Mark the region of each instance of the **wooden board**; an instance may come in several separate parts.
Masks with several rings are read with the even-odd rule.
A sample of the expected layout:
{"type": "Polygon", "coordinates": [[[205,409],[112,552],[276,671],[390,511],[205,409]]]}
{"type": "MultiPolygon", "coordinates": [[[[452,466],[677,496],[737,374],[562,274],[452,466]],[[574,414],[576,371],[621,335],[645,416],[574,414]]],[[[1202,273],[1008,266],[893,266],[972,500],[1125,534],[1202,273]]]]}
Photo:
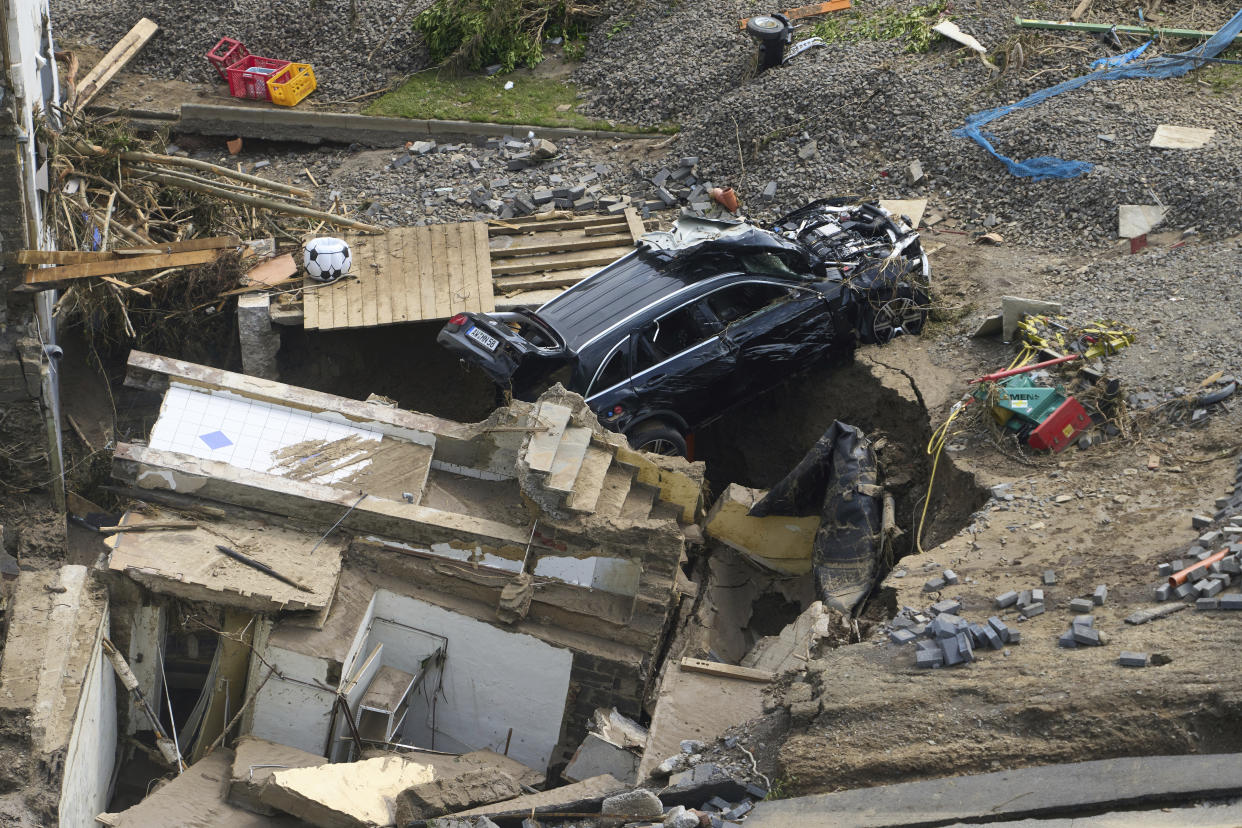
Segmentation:
{"type": "Polygon", "coordinates": [[[118,41],[90,72],[85,76],[77,87],[75,99],[73,104],[74,108],[84,107],[104,85],[142,49],[159,28],[155,22],[145,17],[138,21],[124,37],[118,41]]]}
{"type": "Polygon", "coordinates": [[[376,326],[426,320],[445,319],[460,311],[491,312],[495,310],[490,258],[487,254],[487,227],[481,222],[471,222],[420,227],[391,228],[382,235],[349,236],[354,265],[349,278],[326,286],[306,279],[304,327],[322,330],[376,326]]]}
{"type": "Polygon", "coordinates": [[[631,244],[593,250],[554,254],[540,255],[500,260],[493,264],[492,273],[497,276],[582,268],[597,265],[606,265],[634,250],[631,244]]]}
{"type": "Polygon", "coordinates": [[[220,250],[205,250],[179,253],[132,257],[126,257],[110,260],[63,265],[56,267],[26,270],[24,277],[25,284],[42,284],[95,276],[100,276],[202,264],[214,261],[219,256],[220,250]]]}
{"type": "Polygon", "coordinates": [[[122,248],[116,248],[106,251],[89,252],[83,251],[63,251],[19,250],[14,255],[14,261],[19,264],[28,265],[49,265],[72,264],[106,261],[115,261],[121,258],[157,254],[162,254],[221,249],[240,246],[241,242],[237,236],[220,236],[159,245],[122,248]]]}

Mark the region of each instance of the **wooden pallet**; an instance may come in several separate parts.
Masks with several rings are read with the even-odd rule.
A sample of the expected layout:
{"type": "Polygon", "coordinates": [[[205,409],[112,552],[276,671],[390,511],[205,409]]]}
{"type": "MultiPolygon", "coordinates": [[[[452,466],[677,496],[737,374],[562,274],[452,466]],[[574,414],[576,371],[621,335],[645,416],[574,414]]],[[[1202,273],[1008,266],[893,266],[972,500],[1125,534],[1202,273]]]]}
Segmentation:
{"type": "Polygon", "coordinates": [[[321,330],[366,327],[414,321],[445,319],[460,311],[491,312],[495,310],[486,225],[478,222],[394,228],[381,235],[348,237],[354,261],[349,278],[323,286],[307,278],[304,283],[304,328],[321,330]]]}
{"type": "Polygon", "coordinates": [[[542,221],[534,217],[491,222],[488,227],[491,267],[496,293],[510,296],[524,291],[568,287],[591,275],[604,266],[629,253],[646,229],[634,208],[627,208],[621,215],[580,217],[562,214],[542,221]]]}

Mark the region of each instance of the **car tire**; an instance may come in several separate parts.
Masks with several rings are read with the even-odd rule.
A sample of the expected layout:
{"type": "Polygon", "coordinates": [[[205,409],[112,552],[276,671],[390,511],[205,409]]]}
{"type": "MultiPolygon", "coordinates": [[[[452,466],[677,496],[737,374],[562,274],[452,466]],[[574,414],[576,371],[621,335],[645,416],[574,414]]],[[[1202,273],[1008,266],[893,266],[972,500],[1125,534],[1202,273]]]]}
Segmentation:
{"type": "Polygon", "coordinates": [[[684,436],[675,428],[661,421],[655,420],[643,422],[627,433],[627,438],[634,449],[664,456],[676,456],[685,457],[687,453],[687,446],[684,436]]]}
{"type": "Polygon", "coordinates": [[[930,302],[926,292],[904,281],[887,298],[875,298],[869,301],[865,307],[859,325],[859,336],[862,341],[871,344],[885,344],[895,337],[899,328],[902,333],[916,336],[921,334],[926,324],[930,302]]]}

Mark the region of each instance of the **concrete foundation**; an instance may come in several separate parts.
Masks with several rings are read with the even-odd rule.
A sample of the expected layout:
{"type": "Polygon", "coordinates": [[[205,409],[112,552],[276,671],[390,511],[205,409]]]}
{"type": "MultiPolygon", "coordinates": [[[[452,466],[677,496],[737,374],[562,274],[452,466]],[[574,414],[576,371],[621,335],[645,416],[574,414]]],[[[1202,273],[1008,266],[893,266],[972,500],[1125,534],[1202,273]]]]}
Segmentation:
{"type": "Polygon", "coordinates": [[[238,299],[237,313],[239,338],[243,370],[245,374],[271,380],[278,379],[276,356],[281,344],[280,333],[272,327],[270,315],[271,296],[266,293],[242,294],[238,299]]]}

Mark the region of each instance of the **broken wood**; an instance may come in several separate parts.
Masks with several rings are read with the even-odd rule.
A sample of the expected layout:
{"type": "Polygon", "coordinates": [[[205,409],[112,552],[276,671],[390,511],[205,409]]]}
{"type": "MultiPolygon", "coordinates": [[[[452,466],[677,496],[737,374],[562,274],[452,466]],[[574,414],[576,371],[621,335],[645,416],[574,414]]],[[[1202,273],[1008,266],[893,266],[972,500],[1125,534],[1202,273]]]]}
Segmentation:
{"type": "Polygon", "coordinates": [[[44,284],[88,277],[192,265],[205,264],[216,260],[221,251],[209,250],[157,255],[64,265],[56,267],[26,270],[24,277],[25,285],[44,284]]]}
{"type": "MultiPolygon", "coordinates": [[[[577,229],[608,224],[618,224],[621,218],[614,216],[592,216],[588,217],[573,217],[538,220],[528,217],[518,219],[496,220],[488,220],[488,235],[507,235],[557,230],[577,229]]],[[[556,212],[540,215],[557,216],[556,212]]],[[[561,216],[572,216],[572,214],[562,213],[561,216]]]]}
{"type": "Polygon", "coordinates": [[[283,213],[302,216],[323,221],[328,224],[350,228],[364,233],[379,234],[384,232],[383,228],[300,205],[236,193],[220,187],[154,172],[143,172],[140,177],[155,182],[199,192],[237,203],[283,213]]]}
{"type": "Polygon", "coordinates": [[[230,235],[163,244],[114,249],[106,251],[61,251],[19,250],[14,255],[14,260],[17,264],[30,265],[48,265],[75,264],[104,261],[116,261],[118,257],[214,250],[240,246],[240,238],[230,235]]]}
{"type": "Polygon", "coordinates": [[[639,217],[635,209],[631,207],[627,207],[624,211],[624,217],[631,237],[633,242],[637,243],[641,237],[646,233],[645,225],[639,217]]]}
{"type": "Polygon", "coordinates": [[[145,17],[140,19],[126,35],[118,41],[89,73],[83,78],[73,102],[72,109],[81,109],[112,79],[145,45],[159,28],[155,22],[145,17]]]}
{"type": "Polygon", "coordinates": [[[136,699],[151,723],[161,755],[180,772],[185,766],[179,751],[174,742],[163,730],[159,717],[152,708],[142,692],[140,684],[124,658],[108,638],[103,638],[101,642],[102,647],[122,684],[136,699]]]}
{"type": "Polygon", "coordinates": [[[624,245],[630,241],[630,235],[601,235],[589,237],[583,236],[571,237],[560,234],[548,234],[550,238],[544,239],[539,235],[531,236],[531,242],[524,244],[516,242],[510,246],[490,248],[490,253],[493,260],[524,255],[569,252],[580,250],[589,250],[624,245]]]}
{"type": "Polygon", "coordinates": [[[153,521],[126,525],[105,526],[98,529],[101,534],[115,534],[126,532],[173,531],[189,530],[196,529],[199,524],[194,521],[153,521]]]}
{"type": "Polygon", "coordinates": [[[142,296],[152,296],[151,292],[140,287],[135,286],[111,276],[103,276],[99,277],[103,281],[118,287],[125,289],[142,296]]]}
{"type": "Polygon", "coordinates": [[[533,290],[549,289],[573,286],[596,272],[599,268],[588,268],[495,278],[493,282],[496,290],[505,295],[533,290]]]}
{"type": "Polygon", "coordinates": [[[492,276],[512,275],[606,265],[627,254],[633,250],[632,244],[622,247],[615,246],[591,251],[533,256],[520,259],[506,260],[492,264],[492,276]]]}
{"type": "Polygon", "coordinates": [[[770,672],[728,664],[687,657],[680,660],[680,667],[684,670],[727,678],[732,678],[757,682],[771,682],[774,678],[774,674],[770,672]]]}
{"type": "Polygon", "coordinates": [[[630,230],[628,226],[624,221],[619,221],[614,223],[589,226],[582,229],[583,234],[587,236],[594,236],[622,233],[626,233],[630,230]]]}
{"type": "Polygon", "coordinates": [[[123,161],[154,163],[165,166],[180,166],[210,172],[223,177],[252,184],[267,189],[290,194],[304,200],[310,200],[314,195],[306,189],[229,169],[229,168],[194,159],[151,153],[130,151],[119,154],[123,161]]]}

